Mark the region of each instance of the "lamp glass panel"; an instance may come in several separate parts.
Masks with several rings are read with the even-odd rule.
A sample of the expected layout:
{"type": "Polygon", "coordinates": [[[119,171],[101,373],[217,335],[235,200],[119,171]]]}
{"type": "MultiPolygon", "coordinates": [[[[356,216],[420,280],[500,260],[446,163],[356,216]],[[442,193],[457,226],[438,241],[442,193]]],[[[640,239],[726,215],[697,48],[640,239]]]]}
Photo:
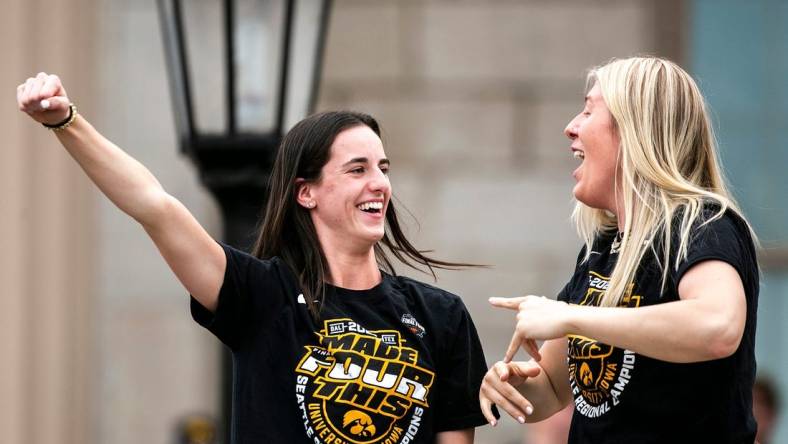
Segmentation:
{"type": "Polygon", "coordinates": [[[318,54],[320,35],[320,23],[325,1],[319,0],[299,0],[295,1],[293,32],[293,39],[291,46],[290,66],[288,72],[288,76],[284,125],[284,131],[288,130],[296,123],[305,117],[310,111],[313,88],[313,77],[318,54]]]}
{"type": "Polygon", "coordinates": [[[237,114],[238,129],[242,132],[269,132],[277,122],[279,80],[283,57],[282,50],[284,14],[284,2],[272,0],[237,0],[236,4],[235,57],[236,68],[237,114]]]}
{"type": "Polygon", "coordinates": [[[191,83],[191,95],[195,126],[197,133],[218,133],[225,132],[227,123],[226,100],[225,52],[223,18],[223,3],[216,0],[188,0],[181,2],[182,7],[189,78],[191,83]]]}

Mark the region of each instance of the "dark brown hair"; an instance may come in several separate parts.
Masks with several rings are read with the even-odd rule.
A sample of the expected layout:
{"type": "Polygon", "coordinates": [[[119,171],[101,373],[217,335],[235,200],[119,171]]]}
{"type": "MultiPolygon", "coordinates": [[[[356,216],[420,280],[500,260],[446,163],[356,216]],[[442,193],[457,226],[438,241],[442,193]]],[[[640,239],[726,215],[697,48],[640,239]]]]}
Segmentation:
{"type": "MultiPolygon", "coordinates": [[[[269,194],[264,219],[252,252],[257,258],[266,259],[278,256],[291,268],[298,278],[304,298],[313,317],[318,319],[325,293],[325,283],[330,280],[330,270],[308,210],[297,204],[296,195],[298,190],[297,179],[316,181],[320,179],[322,168],[330,159],[332,145],[336,136],[344,130],[363,125],[368,127],[380,137],[381,133],[378,122],[371,116],[363,113],[344,111],[316,113],[297,123],[283,138],[274,165],[269,185],[269,194]]],[[[387,273],[396,274],[386,250],[403,264],[420,271],[425,267],[434,278],[435,274],[434,268],[454,269],[476,265],[441,261],[427,256],[413,246],[402,231],[392,198],[385,213],[386,228],[383,238],[375,244],[374,249],[378,263],[387,273]]]]}

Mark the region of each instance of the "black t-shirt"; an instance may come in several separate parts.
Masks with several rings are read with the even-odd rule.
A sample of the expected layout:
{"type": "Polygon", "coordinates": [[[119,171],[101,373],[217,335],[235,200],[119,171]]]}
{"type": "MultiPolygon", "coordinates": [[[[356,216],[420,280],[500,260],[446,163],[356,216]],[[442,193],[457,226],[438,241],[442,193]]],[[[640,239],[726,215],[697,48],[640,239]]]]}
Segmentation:
{"type": "MultiPolygon", "coordinates": [[[[707,260],[720,260],[730,264],[737,270],[742,280],[747,302],[746,324],[740,345],[732,356],[722,359],[696,363],[670,363],[604,344],[587,337],[573,336],[568,337],[568,361],[570,382],[575,404],[569,439],[569,443],[753,443],[756,427],[752,414],[752,388],[756,369],[754,348],[759,279],[754,246],[746,224],[731,210],[720,218],[706,224],[693,227],[687,257],[676,267],[671,261],[665,291],[661,294],[662,272],[652,251],[644,257],[631,288],[625,295],[620,306],[639,307],[679,300],[677,287],[684,273],[697,263],[707,260]]],[[[596,238],[589,260],[583,263],[584,251],[580,254],[574,276],[558,296],[559,300],[582,305],[597,305],[607,288],[609,276],[619,254],[611,252],[614,234],[605,234],[596,238]]],[[[703,212],[704,221],[713,213],[711,208],[703,212]]],[[[679,243],[677,237],[672,243],[672,249],[679,243]]]]}
{"type": "Polygon", "coordinates": [[[281,259],[260,260],[223,244],[227,259],[227,267],[216,312],[212,314],[192,298],[191,308],[194,319],[213,333],[232,350],[234,366],[233,382],[232,443],[378,444],[432,443],[437,432],[470,428],[486,423],[479,407],[477,396],[486,365],[478,336],[470,316],[458,296],[408,278],[383,274],[382,282],[371,290],[357,291],[328,286],[320,322],[313,322],[293,273],[281,259]]]}

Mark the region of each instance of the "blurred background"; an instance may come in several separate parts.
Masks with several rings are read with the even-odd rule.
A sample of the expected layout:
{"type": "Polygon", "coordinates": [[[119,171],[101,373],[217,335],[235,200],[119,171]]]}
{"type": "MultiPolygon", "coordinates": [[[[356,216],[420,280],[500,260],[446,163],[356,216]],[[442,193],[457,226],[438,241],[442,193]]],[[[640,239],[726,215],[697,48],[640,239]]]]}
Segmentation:
{"type": "MultiPolygon", "coordinates": [[[[351,109],[369,112],[381,120],[395,193],[418,222],[405,218],[417,246],[436,250],[440,258],[493,264],[492,269],[440,273],[438,285],[461,295],[476,321],[489,364],[501,358],[515,322],[512,315],[489,308],[487,297],[532,294],[555,295],[571,274],[580,243],[570,223],[572,171],[576,166],[562,128],[581,109],[586,69],[614,58],[648,53],[676,60],[697,79],[712,109],[724,165],[733,189],[763,242],[757,349],[759,374],[770,376],[777,391],[788,394],[788,301],[788,183],[785,132],[788,101],[788,2],[777,0],[487,0],[335,0],[329,17],[315,110],[351,109]]],[[[0,109],[3,140],[0,152],[0,430],[0,443],[188,443],[182,435],[201,436],[203,420],[221,417],[221,346],[189,317],[188,299],[143,231],[97,192],[49,133],[15,109],[14,87],[39,71],[59,73],[81,113],[108,137],[149,167],[169,192],[181,200],[216,238],[223,236],[221,207],[198,180],[198,171],[179,148],[157,5],[154,0],[4,0],[0,8],[1,86],[5,94],[0,109]]],[[[506,417],[498,426],[477,429],[477,443],[561,443],[561,422],[522,426],[506,417]]],[[[186,30],[207,61],[220,60],[221,50],[211,0],[184,2],[198,6],[186,30]]],[[[193,96],[201,103],[197,120],[207,128],[226,119],[221,109],[209,105],[225,87],[220,73],[194,81],[193,96]]],[[[773,442],[788,442],[788,415],[778,411],[773,442]]],[[[270,98],[252,93],[263,119],[270,98]]],[[[431,278],[402,269],[423,281],[431,278]]]]}

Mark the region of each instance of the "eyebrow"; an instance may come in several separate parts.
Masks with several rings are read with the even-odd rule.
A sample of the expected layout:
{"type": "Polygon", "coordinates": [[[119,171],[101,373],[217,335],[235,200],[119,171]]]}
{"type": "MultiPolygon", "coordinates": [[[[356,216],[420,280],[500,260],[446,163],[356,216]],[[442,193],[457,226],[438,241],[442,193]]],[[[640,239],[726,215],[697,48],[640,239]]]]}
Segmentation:
{"type": "MultiPolygon", "coordinates": [[[[365,157],[358,157],[350,160],[342,165],[342,167],[345,167],[355,163],[368,163],[369,159],[365,157]]],[[[384,158],[379,161],[379,165],[390,165],[390,163],[389,159],[385,158],[384,158]]]]}

